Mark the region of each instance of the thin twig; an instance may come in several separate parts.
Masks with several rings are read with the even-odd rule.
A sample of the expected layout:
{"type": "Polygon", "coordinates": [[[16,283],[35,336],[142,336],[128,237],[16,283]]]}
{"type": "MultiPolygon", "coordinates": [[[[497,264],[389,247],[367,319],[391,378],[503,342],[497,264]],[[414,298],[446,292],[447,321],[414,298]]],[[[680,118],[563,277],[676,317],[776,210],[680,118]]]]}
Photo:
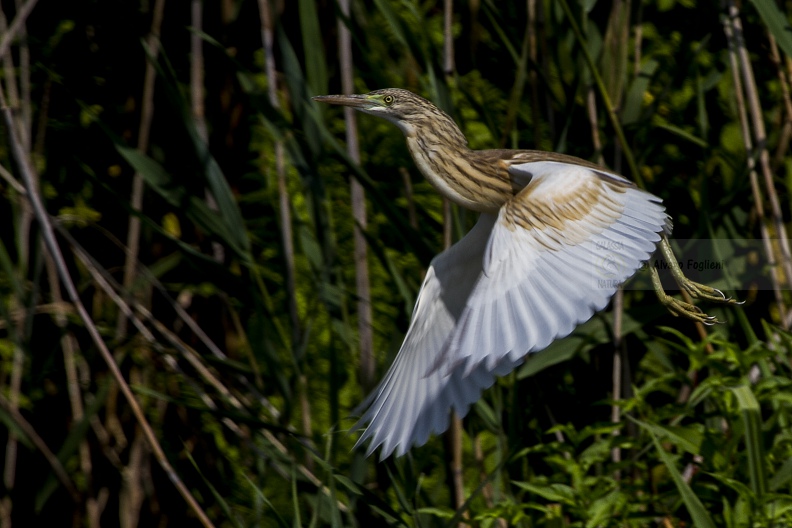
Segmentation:
{"type": "Polygon", "coordinates": [[[600,136],[596,103],[596,95],[593,86],[589,86],[586,94],[587,112],[591,128],[592,144],[596,157],[594,161],[599,164],[605,166],[604,163],[602,144],[600,136]]]}
{"type": "MultiPolygon", "coordinates": [[[[613,344],[612,389],[611,422],[617,424],[621,422],[621,409],[617,402],[624,397],[623,388],[624,369],[623,360],[625,353],[622,336],[623,332],[624,294],[623,288],[619,287],[613,298],[612,304],[613,322],[613,344]]],[[[611,459],[616,465],[622,461],[621,448],[617,446],[612,448],[611,453],[611,459]]],[[[618,481],[621,477],[620,471],[614,471],[614,479],[618,481]]],[[[621,430],[614,430],[612,434],[614,436],[621,434],[621,430]]]]}
{"type": "Polygon", "coordinates": [[[610,121],[623,150],[623,154],[627,160],[632,178],[641,188],[645,187],[642,175],[641,175],[620,123],[619,117],[616,112],[616,108],[613,103],[608,93],[602,78],[592,56],[589,51],[587,42],[569,6],[567,0],[559,0],[560,5],[565,13],[575,35],[595,83],[598,89],[608,114],[610,121]]]}
{"type": "MultiPolygon", "coordinates": [[[[365,194],[362,186],[356,178],[351,178],[350,187],[353,217],[355,222],[354,231],[354,256],[356,276],[356,283],[360,363],[359,372],[361,382],[365,391],[372,390],[375,382],[375,365],[373,351],[372,313],[366,239],[364,233],[367,227],[367,220],[365,194]]],[[[343,93],[351,93],[354,89],[353,72],[354,66],[351,43],[351,33],[343,20],[339,18],[338,23],[342,89],[343,93]]],[[[359,143],[355,111],[349,107],[345,107],[344,112],[346,127],[347,152],[352,160],[359,165],[360,160],[359,143]]],[[[350,15],[350,0],[340,0],[339,5],[343,18],[348,20],[350,15]]]]}
{"type": "MultiPolygon", "coordinates": [[[[53,304],[56,308],[54,314],[55,323],[62,330],[61,344],[63,351],[63,359],[66,376],[68,398],[71,406],[73,423],[80,423],[84,418],[84,407],[77,372],[77,359],[79,348],[77,340],[72,332],[67,329],[68,324],[67,313],[71,305],[63,301],[57,270],[51,256],[47,254],[45,263],[53,304]]],[[[86,502],[85,506],[88,526],[92,528],[100,526],[101,509],[94,495],[91,453],[89,442],[84,438],[80,441],[78,449],[81,474],[85,480],[86,496],[86,502]]]]}
{"type": "Polygon", "coordinates": [[[404,188],[405,197],[407,204],[408,219],[409,223],[414,229],[418,229],[418,220],[411,178],[409,171],[404,166],[400,166],[399,171],[402,177],[404,188]]]}
{"type": "Polygon", "coordinates": [[[528,59],[530,52],[530,42],[532,34],[530,19],[526,24],[522,42],[520,55],[515,68],[516,74],[510,92],[509,101],[503,127],[501,133],[500,144],[501,148],[509,148],[509,138],[516,124],[517,115],[523,95],[527,76],[527,72],[528,59]]]}
{"type": "Polygon", "coordinates": [[[38,0],[28,0],[18,11],[14,19],[6,32],[5,32],[0,39],[0,56],[4,56],[10,47],[11,43],[21,30],[25,21],[32,11],[38,0]]]}
{"type": "MultiPolygon", "coordinates": [[[[554,68],[551,62],[551,57],[554,53],[550,51],[550,45],[548,42],[548,32],[546,29],[546,15],[544,7],[545,2],[540,1],[533,3],[536,0],[529,0],[529,11],[532,4],[535,5],[536,16],[535,20],[537,41],[537,46],[533,52],[532,59],[535,64],[540,64],[543,78],[551,78],[553,74],[554,68]]],[[[543,106],[546,110],[546,120],[549,137],[553,138],[557,137],[557,120],[554,108],[551,90],[542,88],[542,92],[544,96],[543,106]]],[[[534,135],[537,140],[537,148],[539,148],[541,137],[539,128],[535,128],[534,135]]]]}
{"type": "MultiPolygon", "coordinates": [[[[146,60],[141,107],[140,124],[138,130],[137,151],[145,154],[148,149],[153,112],[154,86],[156,78],[155,64],[160,50],[160,31],[164,14],[164,0],[156,0],[153,9],[151,28],[144,42],[146,60]]],[[[121,470],[124,477],[119,497],[119,515],[126,526],[137,526],[144,497],[140,491],[144,474],[143,465],[147,457],[146,447],[139,432],[136,431],[129,450],[128,464],[121,470]]],[[[127,233],[127,244],[128,250],[125,254],[123,281],[125,295],[131,296],[141,296],[141,292],[132,292],[136,276],[136,267],[140,246],[141,221],[137,215],[130,215],[127,233]]],[[[137,170],[133,178],[130,204],[133,210],[141,211],[143,207],[144,183],[142,175],[137,170]]],[[[127,325],[127,317],[121,310],[116,321],[115,337],[118,342],[126,335],[127,325]]],[[[146,376],[136,367],[130,373],[130,378],[135,375],[146,376]]]]}
{"type": "Polygon", "coordinates": [[[779,312],[782,318],[786,312],[781,287],[780,276],[775,254],[766,220],[763,195],[756,170],[755,159],[753,155],[753,141],[751,137],[747,111],[745,102],[738,51],[740,47],[744,47],[733,25],[732,16],[723,16],[724,31],[729,45],[729,59],[733,82],[735,87],[734,92],[738,113],[741,134],[747,155],[746,160],[751,188],[757,213],[764,250],[770,264],[769,269],[774,293],[779,312]]]}
{"type": "MultiPolygon", "coordinates": [[[[288,306],[292,329],[292,346],[296,351],[301,339],[301,324],[299,315],[296,288],[296,271],[294,242],[291,213],[291,202],[287,184],[284,145],[282,140],[276,138],[274,147],[276,175],[278,187],[280,226],[286,272],[286,284],[288,296],[288,306]]],[[[268,95],[269,101],[273,108],[280,109],[281,105],[278,96],[278,82],[274,48],[274,30],[273,17],[269,0],[259,0],[259,10],[261,21],[261,29],[265,60],[265,72],[268,84],[268,95]]]]}
{"type": "MultiPolygon", "coordinates": [[[[449,431],[446,437],[447,444],[450,450],[450,456],[447,462],[450,479],[453,490],[454,505],[457,509],[462,508],[465,502],[462,462],[463,452],[462,446],[463,432],[462,421],[454,410],[451,414],[449,431]]],[[[455,61],[452,29],[453,17],[453,0],[444,0],[444,72],[447,79],[451,79],[455,73],[455,61]]],[[[450,247],[452,241],[451,236],[452,219],[450,202],[444,199],[444,249],[450,247]]],[[[466,525],[463,520],[459,526],[466,525]]],[[[464,517],[468,516],[466,511],[464,517]]]]}
{"type": "MultiPolygon", "coordinates": [[[[32,136],[32,118],[31,95],[31,83],[30,52],[27,40],[27,31],[23,20],[18,31],[20,37],[19,48],[19,66],[20,100],[21,120],[26,138],[29,140],[27,146],[30,150],[30,139],[32,136]]],[[[16,0],[15,4],[18,13],[24,7],[21,0],[16,0]]]]}
{"type": "MultiPolygon", "coordinates": [[[[19,318],[16,328],[9,384],[7,388],[9,412],[18,411],[22,381],[25,364],[25,353],[22,343],[27,340],[32,326],[27,324],[30,316],[26,308],[28,304],[36,305],[37,287],[31,292],[34,297],[29,304],[24,297],[18,296],[16,298],[23,311],[23,316],[19,318]]],[[[21,272],[19,276],[24,278],[30,262],[32,212],[27,201],[22,200],[20,213],[17,222],[18,265],[21,272]]],[[[19,440],[14,432],[10,431],[7,437],[3,473],[3,482],[5,489],[9,492],[14,489],[17,471],[17,459],[19,440]]],[[[10,47],[6,47],[2,54],[2,66],[9,102],[15,109],[20,107],[16,70],[10,47]]],[[[24,150],[29,150],[29,132],[20,119],[15,118],[15,122],[24,150]]],[[[8,33],[6,17],[0,6],[0,33],[8,33]]],[[[23,33],[24,19],[17,17],[20,23],[17,27],[18,33],[23,33]]],[[[3,500],[5,504],[3,510],[11,510],[7,495],[3,500]]]]}
{"type": "Polygon", "coordinates": [[[453,0],[444,0],[444,52],[443,56],[444,72],[446,76],[450,76],[454,74],[455,70],[455,63],[453,37],[452,31],[453,21],[453,0]]]}
{"type": "Polygon", "coordinates": [[[0,164],[0,177],[4,180],[18,193],[22,195],[26,195],[26,191],[23,185],[4,167],[0,164]]]}
{"type": "MultiPolygon", "coordinates": [[[[450,452],[450,456],[447,461],[448,465],[449,479],[452,486],[454,505],[457,509],[462,508],[465,502],[463,470],[463,449],[462,445],[463,437],[463,431],[462,420],[458,416],[456,412],[451,410],[450,425],[446,440],[450,452]]],[[[453,18],[453,0],[444,0],[444,72],[447,79],[451,80],[455,73],[455,66],[454,47],[452,30],[453,18]]],[[[444,248],[451,247],[451,232],[452,219],[450,202],[444,198],[444,248]]],[[[462,521],[459,526],[463,526],[467,523],[462,521]]],[[[466,511],[464,517],[469,516],[466,511]]]]}
{"type": "MultiPolygon", "coordinates": [[[[16,67],[9,46],[3,53],[2,58],[3,74],[5,78],[7,99],[7,104],[12,108],[17,109],[21,109],[19,89],[17,83],[16,67]]],[[[29,130],[22,121],[21,114],[15,114],[14,118],[17,122],[17,129],[25,149],[29,150],[30,145],[29,130]]],[[[1,7],[0,10],[0,34],[8,32],[7,23],[7,19],[1,7]]],[[[24,23],[16,31],[21,34],[24,33],[24,23]]]]}
{"type": "MultiPolygon", "coordinates": [[[[14,343],[11,369],[11,377],[9,386],[7,389],[9,396],[9,401],[3,400],[7,405],[7,411],[10,413],[18,413],[19,406],[22,375],[24,367],[24,360],[25,354],[20,342],[18,341],[14,343]]],[[[7,438],[3,472],[3,486],[9,492],[14,489],[16,477],[17,458],[19,439],[13,431],[10,431],[7,438]]],[[[17,340],[21,339],[19,330],[23,329],[26,317],[22,317],[16,333],[17,340]]],[[[9,497],[4,497],[5,501],[9,497]]]]}
{"type": "Polygon", "coordinates": [[[541,108],[539,104],[539,87],[537,69],[539,62],[537,59],[538,55],[538,11],[537,0],[527,0],[527,25],[528,47],[528,56],[530,61],[531,67],[528,73],[528,82],[530,87],[533,136],[534,148],[540,148],[542,137],[540,125],[541,108]]]}
{"type": "MultiPolygon", "coordinates": [[[[449,467],[449,479],[452,485],[454,506],[458,511],[465,504],[462,439],[463,434],[462,421],[458,416],[455,411],[452,411],[451,426],[446,437],[447,441],[450,446],[451,456],[448,461],[449,467]]],[[[461,528],[467,525],[467,521],[462,521],[459,525],[461,528]]],[[[463,519],[470,517],[466,511],[463,515],[463,519]]]]}
{"type": "MultiPolygon", "coordinates": [[[[205,67],[202,44],[203,18],[204,1],[200,0],[191,0],[191,22],[192,30],[190,34],[190,108],[199,140],[206,144],[208,149],[209,142],[208,133],[208,126],[206,120],[204,98],[205,91],[204,82],[205,67]]],[[[225,249],[219,241],[211,241],[212,251],[214,260],[220,263],[225,260],[225,249]]],[[[210,209],[217,211],[218,207],[215,197],[208,188],[204,191],[205,200],[210,209]]]]}
{"type": "MultiPolygon", "coordinates": [[[[156,70],[154,65],[159,54],[160,31],[163,18],[165,0],[155,0],[151,28],[145,42],[147,58],[141,103],[141,114],[137,142],[137,150],[142,153],[147,153],[153,113],[154,88],[156,77],[156,70]]],[[[128,249],[125,258],[123,278],[124,289],[130,294],[135,278],[135,264],[138,259],[140,240],[141,221],[137,215],[130,215],[126,245],[128,249]]],[[[142,175],[137,171],[133,177],[130,205],[133,210],[142,211],[143,196],[145,187],[142,175]]],[[[122,339],[126,332],[126,318],[122,312],[117,319],[115,336],[117,340],[122,339]]]]}
{"type": "MultiPolygon", "coordinates": [[[[792,279],[792,255],[778,195],[776,191],[767,146],[767,137],[752,65],[745,45],[739,11],[734,1],[729,0],[728,12],[737,47],[737,54],[742,74],[747,105],[753,128],[753,136],[758,153],[759,163],[770,205],[771,219],[780,250],[781,266],[788,281],[792,279]]],[[[785,310],[781,315],[783,329],[788,329],[790,325],[790,314],[785,310]]]]}
{"type": "Polygon", "coordinates": [[[771,55],[771,60],[775,66],[781,90],[784,111],[782,119],[783,123],[775,154],[773,160],[772,167],[774,172],[779,168],[787,152],[792,136],[792,98],[790,95],[789,83],[778,48],[777,42],[773,36],[768,33],[768,37],[771,55]]]}
{"type": "Polygon", "coordinates": [[[49,448],[33,427],[21,414],[18,409],[14,406],[0,393],[0,407],[12,418],[15,423],[33,443],[42,454],[50,465],[55,475],[64,487],[69,493],[73,501],[77,504],[81,503],[82,499],[75,485],[55,454],[49,448]]]}
{"type": "Polygon", "coordinates": [[[634,48],[633,65],[633,75],[635,79],[640,75],[641,69],[642,48],[643,32],[642,16],[643,12],[643,2],[637,2],[637,12],[634,27],[634,37],[633,44],[634,48]]]}
{"type": "MultiPolygon", "coordinates": [[[[485,463],[485,457],[482,449],[480,437],[478,435],[473,441],[473,453],[479,473],[479,480],[482,482],[487,482],[487,485],[482,487],[481,493],[487,507],[492,509],[495,504],[494,497],[493,488],[487,474],[485,463]]],[[[502,517],[497,517],[495,526],[498,528],[508,528],[508,521],[502,517]]]]}
{"type": "MultiPolygon", "coordinates": [[[[611,398],[614,402],[611,406],[611,423],[618,424],[621,419],[621,410],[617,401],[623,398],[622,391],[623,370],[622,359],[623,355],[622,338],[622,327],[624,304],[624,294],[623,289],[619,287],[614,296],[612,302],[613,324],[613,344],[611,377],[612,383],[611,398]]],[[[590,124],[592,143],[596,156],[595,161],[599,164],[605,166],[599,127],[596,95],[594,90],[594,86],[590,85],[586,92],[586,107],[590,124]]],[[[621,462],[622,458],[621,448],[617,446],[611,449],[611,460],[615,463],[621,462]]],[[[617,470],[613,477],[618,481],[621,477],[617,470]]],[[[619,434],[620,430],[613,430],[613,436],[619,434]]]]}

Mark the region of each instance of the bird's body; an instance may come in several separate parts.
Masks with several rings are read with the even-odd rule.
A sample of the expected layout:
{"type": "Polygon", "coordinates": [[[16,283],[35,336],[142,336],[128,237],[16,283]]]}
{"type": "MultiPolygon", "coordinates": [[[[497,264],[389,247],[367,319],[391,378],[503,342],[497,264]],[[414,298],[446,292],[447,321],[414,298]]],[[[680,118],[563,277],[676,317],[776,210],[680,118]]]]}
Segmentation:
{"type": "MultiPolygon", "coordinates": [[[[384,89],[364,95],[315,97],[319,101],[352,107],[395,123],[405,134],[409,150],[419,170],[440,193],[458,205],[482,213],[477,224],[463,239],[433,259],[420,291],[405,340],[395,360],[379,387],[369,396],[361,422],[370,424],[357,444],[371,438],[369,453],[381,445],[383,459],[395,451],[399,455],[447,428],[451,408],[463,417],[485,388],[520,364],[527,354],[541,350],[605,307],[620,284],[630,278],[670,231],[670,221],[659,198],[639,189],[622,177],[582,159],[554,153],[526,150],[470,150],[465,137],[451,118],[428,101],[404,89],[384,89]]],[[[710,323],[715,321],[690,305],[661,297],[673,312],[710,323]]]]}
{"type": "MultiPolygon", "coordinates": [[[[602,170],[596,165],[576,157],[543,151],[498,149],[484,150],[473,150],[467,147],[467,139],[450,116],[424,99],[406,90],[398,89],[385,89],[370,94],[386,93],[398,95],[399,103],[409,107],[398,120],[384,114],[373,113],[391,121],[401,129],[405,136],[408,149],[419,170],[442,195],[458,205],[477,212],[497,213],[500,207],[526,185],[527,180],[509,172],[510,166],[539,161],[557,161],[602,170]]],[[[335,96],[327,96],[322,101],[332,103],[335,96]]]]}

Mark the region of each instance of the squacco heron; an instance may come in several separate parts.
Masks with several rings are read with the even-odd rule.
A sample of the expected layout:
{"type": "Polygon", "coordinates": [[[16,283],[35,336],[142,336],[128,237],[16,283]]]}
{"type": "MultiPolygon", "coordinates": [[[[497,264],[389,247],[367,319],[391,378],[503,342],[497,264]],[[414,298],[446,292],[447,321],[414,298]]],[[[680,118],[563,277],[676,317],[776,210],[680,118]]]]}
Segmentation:
{"type": "MultiPolygon", "coordinates": [[[[403,345],[384,379],[363,405],[368,406],[359,423],[369,423],[357,446],[371,438],[368,455],[381,445],[382,460],[394,452],[399,456],[447,429],[451,408],[462,418],[486,387],[521,364],[528,353],[537,353],[606,306],[620,284],[630,278],[659,247],[679,285],[693,297],[724,303],[734,303],[718,290],[687,280],[678,266],[667,239],[672,224],[660,199],[642,190],[618,174],[579,158],[555,153],[530,150],[471,150],[454,120],[430,102],[404,89],[381,89],[362,95],[333,95],[313,97],[318,102],[351,107],[394,123],[404,134],[415,164],[438,192],[457,205],[482,213],[473,229],[457,243],[433,259],[421,287],[403,345]]],[[[718,321],[698,308],[664,293],[656,268],[650,267],[658,298],[671,312],[709,325],[718,321]]]]}

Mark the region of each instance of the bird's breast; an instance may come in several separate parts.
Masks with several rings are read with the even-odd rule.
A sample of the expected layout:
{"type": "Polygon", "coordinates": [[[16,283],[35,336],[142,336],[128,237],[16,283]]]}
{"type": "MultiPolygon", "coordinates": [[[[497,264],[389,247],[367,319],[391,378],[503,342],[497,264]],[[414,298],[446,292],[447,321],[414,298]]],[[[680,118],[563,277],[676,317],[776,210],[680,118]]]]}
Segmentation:
{"type": "Polygon", "coordinates": [[[483,213],[496,213],[505,202],[512,197],[513,191],[506,166],[494,160],[481,160],[476,157],[475,152],[465,148],[450,148],[446,145],[433,144],[418,136],[407,136],[407,144],[416,165],[421,172],[440,194],[462,207],[483,213]]]}

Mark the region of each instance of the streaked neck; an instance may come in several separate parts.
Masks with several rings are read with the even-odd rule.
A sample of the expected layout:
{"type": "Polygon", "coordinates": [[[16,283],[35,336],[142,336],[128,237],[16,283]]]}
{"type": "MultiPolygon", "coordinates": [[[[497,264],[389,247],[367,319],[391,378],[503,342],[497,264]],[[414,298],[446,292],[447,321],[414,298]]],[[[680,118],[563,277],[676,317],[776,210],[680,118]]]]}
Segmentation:
{"type": "Polygon", "coordinates": [[[421,126],[413,123],[400,125],[406,136],[408,148],[418,168],[431,184],[444,196],[458,205],[475,211],[494,213],[512,196],[512,187],[508,177],[507,166],[499,160],[483,156],[481,151],[475,151],[468,148],[466,139],[455,123],[449,120],[435,121],[428,125],[421,126]]]}

